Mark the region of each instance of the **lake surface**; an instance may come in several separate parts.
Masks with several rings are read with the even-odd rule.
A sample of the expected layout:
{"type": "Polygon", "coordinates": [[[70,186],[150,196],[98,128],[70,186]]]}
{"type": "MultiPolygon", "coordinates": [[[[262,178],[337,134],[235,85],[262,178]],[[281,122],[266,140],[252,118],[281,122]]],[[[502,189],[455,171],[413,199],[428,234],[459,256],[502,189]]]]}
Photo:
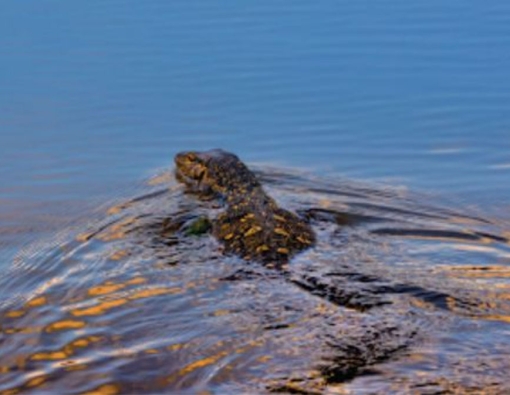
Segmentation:
{"type": "MultiPolygon", "coordinates": [[[[394,327],[399,336],[388,336],[386,344],[403,350],[401,355],[383,347],[385,358],[366,361],[375,371],[323,386],[323,391],[364,393],[457,391],[508,391],[504,376],[510,367],[508,301],[510,206],[510,3],[500,0],[483,4],[477,1],[293,2],[135,2],[130,0],[75,3],[56,1],[4,3],[0,15],[0,267],[5,274],[0,281],[0,391],[49,392],[60,387],[74,394],[98,389],[104,393],[152,391],[264,392],[288,374],[289,365],[310,373],[324,356],[310,352],[323,346],[320,339],[335,337],[323,324],[338,317],[337,333],[353,333],[360,327],[383,331],[394,327]],[[256,169],[278,201],[290,209],[318,208],[382,219],[385,225],[378,230],[365,223],[343,231],[317,225],[323,243],[296,259],[293,275],[300,279],[316,264],[322,281],[327,265],[345,278],[346,272],[378,277],[392,304],[366,313],[314,299],[306,291],[267,276],[226,285],[216,281],[244,264],[240,260],[216,256],[217,268],[208,265],[215,242],[208,237],[179,242],[168,251],[129,227],[151,229],[164,218],[185,211],[208,210],[184,195],[171,174],[173,157],[179,150],[216,148],[231,150],[256,169]],[[416,296],[416,292],[397,292],[400,283],[468,303],[462,308],[416,296]],[[279,337],[273,331],[271,317],[290,305],[294,327],[279,337]],[[288,338],[304,339],[312,327],[318,330],[291,353],[288,338]],[[115,239],[117,221],[131,230],[115,239]],[[282,305],[262,299],[264,294],[281,297],[282,305]],[[270,318],[261,313],[264,304],[275,309],[270,318]],[[201,246],[204,256],[188,253],[201,246]],[[378,328],[383,316],[393,321],[378,328]],[[168,192],[150,198],[159,187],[168,192]],[[409,233],[409,222],[422,231],[409,233]],[[141,387],[154,378],[154,387],[141,387]]],[[[350,278],[361,295],[362,281],[350,278]]],[[[344,289],[348,284],[337,280],[332,286],[344,289]]]]}

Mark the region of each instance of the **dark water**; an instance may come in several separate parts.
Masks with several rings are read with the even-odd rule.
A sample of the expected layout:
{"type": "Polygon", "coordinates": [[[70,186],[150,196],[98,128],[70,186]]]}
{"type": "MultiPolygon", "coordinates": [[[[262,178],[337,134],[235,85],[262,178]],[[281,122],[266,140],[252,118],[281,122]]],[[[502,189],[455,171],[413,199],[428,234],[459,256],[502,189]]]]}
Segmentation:
{"type": "Polygon", "coordinates": [[[295,258],[284,272],[223,255],[211,236],[187,236],[179,231],[182,221],[219,210],[209,201],[202,202],[184,192],[169,173],[163,173],[148,181],[141,194],[98,211],[95,218],[61,230],[50,240],[34,243],[20,251],[2,276],[2,391],[26,392],[117,393],[258,393],[299,391],[309,393],[387,393],[392,391],[424,393],[493,390],[500,394],[509,390],[506,375],[510,366],[510,332],[509,233],[504,223],[476,211],[429,202],[429,196],[418,196],[398,188],[372,186],[335,178],[323,179],[279,168],[263,168],[259,174],[269,193],[285,206],[311,216],[319,239],[317,246],[295,258]]]}
{"type": "Polygon", "coordinates": [[[60,1],[3,3],[0,15],[0,265],[3,275],[0,281],[0,391],[81,393],[97,389],[102,393],[169,392],[258,393],[278,389],[287,390],[292,377],[303,387],[346,393],[509,391],[505,376],[510,367],[508,294],[510,199],[510,6],[508,2],[434,1],[422,2],[257,2],[241,3],[98,1],[75,3],[60,1]],[[267,189],[287,208],[316,211],[320,244],[296,258],[287,277],[259,269],[234,282],[219,280],[247,266],[240,260],[221,256],[210,238],[186,239],[157,233],[165,219],[210,209],[185,196],[167,171],[177,151],[220,147],[236,152],[250,164],[257,162],[267,189]],[[107,210],[135,196],[141,199],[116,210],[107,210]]]}

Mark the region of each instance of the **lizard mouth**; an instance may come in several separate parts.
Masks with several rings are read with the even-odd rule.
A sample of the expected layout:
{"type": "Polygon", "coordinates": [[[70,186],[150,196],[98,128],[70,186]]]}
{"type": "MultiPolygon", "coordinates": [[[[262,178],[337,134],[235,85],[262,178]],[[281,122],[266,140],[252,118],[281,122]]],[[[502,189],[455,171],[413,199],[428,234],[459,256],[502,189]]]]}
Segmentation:
{"type": "Polygon", "coordinates": [[[199,187],[203,180],[205,175],[206,170],[204,166],[196,160],[196,155],[193,153],[180,153],[175,156],[175,163],[176,165],[175,174],[177,181],[185,184],[190,187],[195,188],[199,187]]]}
{"type": "Polygon", "coordinates": [[[206,170],[200,166],[195,166],[184,170],[178,166],[177,166],[175,170],[175,174],[176,180],[184,184],[190,191],[195,192],[204,192],[210,189],[208,185],[203,182],[206,174],[206,170]]]}
{"type": "Polygon", "coordinates": [[[213,188],[209,174],[207,165],[195,152],[183,152],[176,155],[174,159],[175,163],[175,174],[176,180],[186,186],[186,192],[202,195],[208,199],[214,195],[213,188]]]}
{"type": "Polygon", "coordinates": [[[200,187],[205,175],[205,171],[201,171],[196,174],[189,174],[188,172],[184,172],[181,168],[176,168],[175,173],[176,179],[180,182],[185,184],[191,187],[200,187]]]}

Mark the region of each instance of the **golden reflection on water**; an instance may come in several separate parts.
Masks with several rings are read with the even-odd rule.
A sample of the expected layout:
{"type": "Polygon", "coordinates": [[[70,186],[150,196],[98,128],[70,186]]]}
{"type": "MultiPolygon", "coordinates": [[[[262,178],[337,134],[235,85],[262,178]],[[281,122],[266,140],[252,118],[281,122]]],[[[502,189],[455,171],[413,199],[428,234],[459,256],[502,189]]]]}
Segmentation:
{"type": "Polygon", "coordinates": [[[154,176],[147,181],[148,186],[154,186],[158,185],[167,184],[171,182],[174,178],[173,174],[170,172],[164,172],[155,176],[154,176]]]}
{"type": "Polygon", "coordinates": [[[76,309],[71,311],[71,314],[78,317],[82,316],[101,315],[114,308],[125,304],[129,301],[126,299],[115,299],[117,300],[106,301],[92,307],[83,309],[76,309]]]}
{"type": "Polygon", "coordinates": [[[439,269],[449,276],[459,278],[459,277],[472,278],[498,279],[510,278],[510,267],[499,265],[476,266],[468,265],[464,265],[460,266],[455,266],[443,267],[439,269]]]}
{"type": "Polygon", "coordinates": [[[26,307],[28,308],[41,306],[47,303],[47,298],[43,296],[33,299],[26,303],[26,307]]]}
{"type": "Polygon", "coordinates": [[[14,310],[5,314],[5,317],[10,318],[17,318],[23,316],[25,313],[25,311],[19,310],[14,310]]]}
{"type": "Polygon", "coordinates": [[[32,299],[27,302],[26,302],[24,307],[26,310],[12,310],[5,313],[4,317],[7,318],[18,318],[22,317],[26,314],[29,309],[36,307],[40,307],[44,305],[48,302],[47,298],[43,296],[32,299]]]}
{"type": "MultiPolygon", "coordinates": [[[[131,232],[140,225],[140,213],[136,211],[136,201],[128,201],[110,207],[106,214],[116,216],[125,211],[126,217],[109,219],[111,223],[94,232],[83,232],[74,239],[85,245],[103,243],[109,247],[97,260],[116,270],[111,277],[94,277],[84,270],[85,279],[77,289],[70,286],[61,293],[51,293],[57,284],[56,277],[47,279],[44,290],[35,297],[5,313],[0,333],[8,335],[29,351],[20,351],[19,355],[7,356],[0,366],[0,374],[25,374],[22,385],[2,391],[0,395],[20,393],[50,385],[56,381],[51,372],[81,372],[91,380],[89,390],[83,394],[111,395],[122,393],[123,385],[129,385],[132,373],[142,386],[143,374],[135,376],[145,368],[152,373],[150,385],[158,386],[161,390],[186,388],[210,379],[214,385],[245,379],[263,383],[265,374],[276,378],[286,363],[297,361],[304,366],[288,366],[284,373],[297,371],[316,383],[305,388],[310,393],[319,393],[325,385],[321,373],[305,360],[315,353],[322,344],[314,330],[330,317],[337,317],[336,323],[343,322],[342,307],[316,298],[313,305],[305,313],[287,316],[283,309],[271,317],[271,326],[265,327],[265,304],[253,318],[251,302],[242,294],[254,284],[267,282],[263,277],[239,283],[240,295],[234,295],[232,303],[225,303],[214,291],[226,284],[217,277],[181,276],[192,271],[206,271],[211,266],[224,264],[219,260],[208,260],[209,247],[205,248],[206,258],[199,263],[187,258],[196,251],[185,250],[176,267],[164,266],[136,267],[136,274],[159,270],[166,275],[186,265],[195,265],[172,283],[159,281],[158,275],[134,275],[127,279],[122,278],[136,260],[137,245],[131,232]],[[102,369],[101,362],[109,369],[130,366],[111,382],[102,369]],[[148,316],[155,324],[164,326],[164,334],[149,326],[136,328],[148,316]],[[165,295],[178,295],[175,299],[161,299],[164,303],[133,303],[142,300],[148,301],[165,295]],[[167,301],[181,303],[185,306],[165,309],[167,301]],[[191,298],[184,303],[178,297],[190,292],[191,298]],[[187,317],[188,312],[201,304],[207,308],[203,311],[198,308],[187,317]],[[136,323],[122,321],[123,317],[135,317],[136,323]],[[157,310],[151,317],[144,308],[157,310]],[[161,321],[157,320],[161,308],[161,321]],[[102,358],[116,362],[103,362],[102,358]]],[[[445,310],[469,319],[510,323],[510,308],[503,303],[510,300],[510,294],[501,281],[492,286],[505,292],[493,292],[467,308],[455,297],[444,297],[445,310]]],[[[503,264],[483,265],[448,265],[435,267],[436,275],[453,279],[484,280],[504,280],[510,278],[510,269],[503,264]]],[[[455,249],[473,253],[482,253],[501,258],[507,257],[491,238],[479,238],[471,243],[462,238],[431,236],[432,241],[447,241],[455,249]]],[[[362,248],[352,258],[369,266],[381,256],[396,254],[392,243],[377,244],[377,255],[362,248]]],[[[274,386],[288,392],[303,393],[302,376],[296,379],[289,376],[284,383],[279,378],[274,386]]],[[[409,303],[420,315],[438,311],[437,304],[413,296],[409,303]]],[[[319,207],[350,210],[350,205],[333,197],[319,197],[315,205],[319,207]]],[[[480,225],[476,219],[452,216],[447,222],[469,226],[480,225]]],[[[168,182],[169,174],[165,173],[153,178],[148,184],[155,185],[168,182]]],[[[74,259],[79,263],[88,263],[86,253],[97,259],[91,249],[74,259]]],[[[350,332],[361,332],[368,328],[362,324],[350,326],[350,332]]],[[[348,337],[349,333],[333,332],[335,340],[348,337]]],[[[411,354],[408,364],[424,362],[411,354]]],[[[71,256],[74,252],[67,245],[60,249],[71,256]]],[[[105,266],[97,266],[98,275],[105,275],[105,266]]],[[[397,315],[403,313],[396,308],[388,313],[397,315]]],[[[337,385],[334,393],[342,393],[342,385],[337,385]]],[[[278,284],[274,289],[263,288],[270,293],[277,292],[278,284]]],[[[155,247],[168,252],[167,245],[155,247]]],[[[476,235],[465,228],[465,235],[476,235]]],[[[141,250],[149,256],[155,251],[141,250]]],[[[259,298],[260,294],[252,294],[251,299],[259,298]]],[[[294,270],[290,264],[285,270],[294,270]]]]}
{"type": "Polygon", "coordinates": [[[137,217],[127,217],[118,223],[114,224],[107,229],[98,236],[99,239],[106,242],[122,239],[126,238],[126,232],[131,228],[129,227],[137,221],[137,217]]]}
{"type": "Polygon", "coordinates": [[[114,384],[105,384],[107,385],[102,385],[93,390],[82,393],[82,395],[116,395],[120,393],[120,387],[114,384]]]}
{"type": "Polygon", "coordinates": [[[214,364],[229,354],[229,352],[225,351],[221,351],[215,355],[209,356],[191,363],[185,366],[177,372],[175,376],[170,376],[168,379],[169,382],[173,382],[176,377],[182,377],[189,374],[197,369],[202,368],[214,364]]]}
{"type": "MultiPolygon", "coordinates": [[[[241,346],[235,347],[227,341],[221,340],[210,346],[207,356],[200,357],[178,369],[164,379],[164,386],[171,384],[173,386],[179,387],[179,382],[186,380],[195,373],[200,374],[199,370],[209,368],[213,369],[215,365],[219,363],[224,358],[229,363],[221,363],[223,374],[231,374],[235,369],[235,359],[231,356],[237,354],[246,354],[257,349],[257,351],[252,354],[263,353],[268,346],[267,340],[259,339],[251,339],[241,346]]],[[[176,343],[165,348],[170,351],[177,351],[192,347],[192,345],[188,344],[176,343]]],[[[271,359],[271,356],[265,356],[257,359],[259,363],[264,363],[271,359]]]]}
{"type": "Polygon", "coordinates": [[[54,332],[66,330],[79,329],[84,328],[86,325],[86,321],[72,320],[69,319],[67,320],[58,321],[48,325],[45,329],[45,331],[49,333],[54,332]]]}
{"type": "Polygon", "coordinates": [[[88,295],[93,296],[99,296],[104,295],[115,292],[124,288],[130,285],[135,285],[147,283],[147,279],[141,277],[137,277],[122,283],[114,283],[110,281],[105,282],[104,284],[92,287],[88,291],[88,295]]]}
{"type": "MultiPolygon", "coordinates": [[[[64,317],[48,324],[34,327],[20,326],[16,327],[17,321],[26,317],[29,312],[33,315],[32,319],[37,322],[36,316],[39,309],[50,306],[49,299],[46,295],[40,295],[27,301],[21,309],[8,311],[4,314],[4,318],[9,320],[9,327],[1,326],[0,333],[7,335],[36,335],[41,333],[54,334],[66,331],[74,331],[75,335],[86,329],[89,323],[81,319],[71,318],[72,317],[87,317],[104,315],[113,309],[123,306],[133,301],[183,292],[182,287],[146,286],[148,280],[140,275],[122,282],[105,281],[101,284],[91,286],[85,293],[85,297],[71,298],[72,302],[98,300],[94,305],[81,308],[75,308],[68,311],[71,317],[64,317]],[[124,294],[122,297],[114,296],[120,293],[124,294]],[[100,299],[112,297],[114,299],[104,300],[100,299]]],[[[87,358],[83,359],[78,356],[80,350],[87,350],[94,344],[99,344],[107,341],[106,336],[92,335],[82,335],[69,341],[59,349],[47,350],[40,350],[29,355],[18,355],[6,365],[0,365],[0,374],[18,371],[24,371],[29,362],[42,362],[59,363],[58,367],[63,368],[68,372],[87,369],[87,358]]],[[[33,377],[28,373],[25,382],[17,387],[0,391],[0,395],[21,393],[29,389],[44,386],[48,379],[47,375],[40,375],[33,377]]],[[[120,390],[119,386],[112,384],[106,384],[86,393],[95,394],[117,394],[120,390]]],[[[22,340],[25,345],[39,346],[38,338],[29,337],[22,340]]],[[[135,351],[131,352],[122,347],[112,353],[116,355],[134,355],[135,351]]],[[[160,351],[153,349],[141,350],[147,354],[157,353],[160,351]]],[[[66,309],[58,308],[59,311],[65,314],[66,309]]],[[[115,341],[112,337],[108,342],[115,341]]],[[[58,300],[53,296],[52,300],[58,300]]]]}
{"type": "Polygon", "coordinates": [[[107,215],[114,215],[118,214],[133,205],[129,202],[125,202],[111,207],[106,211],[107,215]]]}
{"type": "MultiPolygon", "coordinates": [[[[121,298],[105,301],[88,308],[71,310],[71,314],[78,317],[82,316],[101,315],[112,309],[123,305],[132,300],[147,298],[160,295],[171,294],[182,292],[182,289],[177,287],[172,288],[160,287],[156,287],[154,288],[149,288],[136,291],[125,298],[121,298]]],[[[125,286],[111,285],[113,286],[103,286],[99,288],[100,292],[99,295],[103,295],[117,291],[125,286]]],[[[98,295],[98,288],[96,287],[93,291],[89,290],[89,294],[94,295],[98,295]]]]}
{"type": "Polygon", "coordinates": [[[93,343],[97,343],[105,339],[99,336],[87,336],[73,341],[66,345],[60,350],[49,352],[39,352],[32,355],[30,359],[35,361],[40,360],[45,360],[49,361],[66,359],[74,355],[76,350],[78,349],[87,347],[93,343]]]}
{"type": "Polygon", "coordinates": [[[115,261],[119,261],[129,256],[130,255],[130,251],[126,249],[120,249],[111,254],[110,253],[109,259],[115,261]]]}
{"type": "MultiPolygon", "coordinates": [[[[109,225],[103,229],[84,232],[80,233],[75,236],[75,240],[80,243],[84,243],[90,240],[94,237],[101,241],[108,242],[124,239],[129,231],[131,230],[133,225],[137,222],[137,218],[133,216],[128,216],[116,222],[109,225]]],[[[126,202],[122,207],[128,207],[126,202]]]]}

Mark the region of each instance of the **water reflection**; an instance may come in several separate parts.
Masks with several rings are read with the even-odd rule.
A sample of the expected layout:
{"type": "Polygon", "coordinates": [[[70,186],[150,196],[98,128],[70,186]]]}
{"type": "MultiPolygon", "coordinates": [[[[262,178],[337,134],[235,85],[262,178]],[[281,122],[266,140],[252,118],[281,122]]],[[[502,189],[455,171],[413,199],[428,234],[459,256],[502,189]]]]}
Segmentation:
{"type": "Polygon", "coordinates": [[[279,271],[224,255],[210,236],[188,236],[179,230],[188,219],[214,213],[219,207],[185,194],[166,172],[153,178],[140,196],[104,209],[97,219],[78,224],[65,232],[57,247],[30,249],[17,257],[18,270],[1,279],[20,295],[2,308],[0,367],[0,394],[49,392],[72,388],[73,393],[104,394],[158,392],[338,392],[394,391],[396,387],[416,391],[425,388],[440,391],[488,390],[503,391],[509,389],[500,372],[508,370],[509,338],[506,326],[510,320],[509,247],[505,225],[482,214],[416,196],[401,188],[379,187],[332,179],[316,178],[297,172],[262,167],[257,173],[280,204],[309,217],[318,235],[318,246],[297,256],[287,267],[279,271]]]}

